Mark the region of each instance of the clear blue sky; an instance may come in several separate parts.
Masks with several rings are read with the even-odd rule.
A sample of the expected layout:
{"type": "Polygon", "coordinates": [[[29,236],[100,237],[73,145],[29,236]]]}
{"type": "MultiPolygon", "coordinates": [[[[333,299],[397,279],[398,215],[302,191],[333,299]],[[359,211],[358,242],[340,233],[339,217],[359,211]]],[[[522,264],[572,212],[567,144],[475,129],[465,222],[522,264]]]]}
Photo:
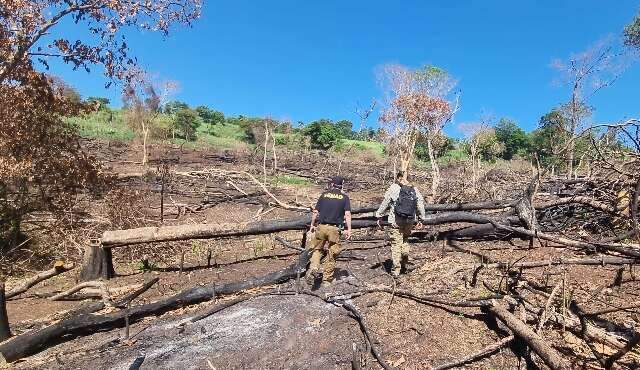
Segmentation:
{"type": "MultiPolygon", "coordinates": [[[[581,51],[607,35],[619,36],[623,28],[640,9],[639,0],[521,0],[427,1],[335,0],[313,1],[288,0],[258,1],[243,0],[205,1],[202,18],[191,28],[178,29],[166,39],[154,33],[128,32],[129,44],[144,68],[161,78],[179,81],[181,88],[175,97],[192,105],[204,104],[230,115],[270,116],[306,122],[321,118],[358,120],[353,112],[357,102],[363,104],[382,94],[375,81],[374,68],[389,61],[416,67],[423,64],[432,64],[445,68],[460,81],[462,108],[456,118],[456,123],[476,119],[482,110],[513,118],[528,131],[534,128],[540,116],[569,97],[568,89],[552,84],[556,72],[548,66],[553,58],[567,58],[571,52],[581,51]]],[[[596,108],[596,120],[605,121],[640,116],[640,64],[634,64],[613,87],[599,92],[591,102],[596,108]]],[[[120,101],[118,88],[104,89],[104,79],[96,73],[75,72],[52,70],[77,88],[83,96],[107,96],[117,105],[120,101]]],[[[454,122],[447,131],[453,135],[456,131],[454,122]]],[[[374,117],[369,124],[378,125],[374,117]]]]}

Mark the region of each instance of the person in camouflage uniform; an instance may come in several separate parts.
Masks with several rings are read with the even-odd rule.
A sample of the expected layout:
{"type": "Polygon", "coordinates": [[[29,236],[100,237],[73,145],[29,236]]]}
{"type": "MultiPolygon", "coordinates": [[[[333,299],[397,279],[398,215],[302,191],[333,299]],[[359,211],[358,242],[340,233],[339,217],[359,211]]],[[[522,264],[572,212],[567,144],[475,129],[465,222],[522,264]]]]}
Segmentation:
{"type": "Polygon", "coordinates": [[[424,220],[426,216],[424,204],[425,204],[424,198],[417,188],[410,185],[404,172],[400,171],[396,176],[396,180],[388,189],[385,194],[384,198],[375,215],[378,219],[378,226],[381,227],[381,223],[383,216],[387,215],[390,226],[388,230],[388,235],[391,241],[391,251],[393,266],[392,271],[392,275],[396,277],[399,276],[403,268],[405,269],[409,259],[409,247],[407,240],[414,227],[422,228],[422,224],[420,220],[424,220]],[[415,198],[417,215],[407,217],[396,214],[396,208],[402,189],[413,188],[415,198]]]}

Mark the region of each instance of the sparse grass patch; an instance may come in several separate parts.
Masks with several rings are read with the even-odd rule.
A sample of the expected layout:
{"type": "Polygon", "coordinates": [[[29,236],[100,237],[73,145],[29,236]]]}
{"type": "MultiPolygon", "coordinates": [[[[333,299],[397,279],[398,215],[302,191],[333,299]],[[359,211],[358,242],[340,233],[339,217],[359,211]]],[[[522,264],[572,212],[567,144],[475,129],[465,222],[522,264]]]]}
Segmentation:
{"type": "Polygon", "coordinates": [[[246,147],[250,145],[245,142],[246,134],[243,128],[237,125],[229,124],[221,124],[210,127],[206,125],[202,125],[198,128],[197,133],[198,139],[194,142],[186,143],[185,146],[198,148],[205,147],[212,147],[224,149],[235,149],[241,147],[246,147]]]}
{"type": "Polygon", "coordinates": [[[348,148],[352,145],[354,149],[361,151],[370,151],[376,154],[383,155],[384,153],[384,144],[379,142],[373,141],[364,141],[358,140],[344,139],[341,146],[343,150],[348,148]]]}
{"type": "Polygon", "coordinates": [[[310,180],[306,178],[293,175],[279,175],[271,178],[273,185],[288,185],[305,186],[311,184],[310,180]]]}

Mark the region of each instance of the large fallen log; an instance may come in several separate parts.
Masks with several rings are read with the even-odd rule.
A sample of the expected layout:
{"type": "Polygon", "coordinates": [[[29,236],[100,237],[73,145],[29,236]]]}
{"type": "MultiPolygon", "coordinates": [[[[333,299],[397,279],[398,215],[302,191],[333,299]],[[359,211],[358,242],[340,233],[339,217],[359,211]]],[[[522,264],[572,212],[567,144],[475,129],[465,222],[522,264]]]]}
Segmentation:
{"type": "Polygon", "coordinates": [[[294,278],[305,271],[309,258],[308,252],[302,252],[298,261],[282,270],[236,282],[219,285],[214,283],[185,290],[177,294],[153,303],[132,307],[128,310],[128,314],[124,311],[101,315],[84,314],[68,318],[45,328],[17,336],[10,340],[0,344],[0,354],[9,362],[13,362],[41,351],[56,344],[81,336],[93,334],[98,331],[124,327],[126,323],[126,315],[131,324],[149,316],[158,315],[179,308],[210,300],[217,296],[232,294],[248,289],[282,283],[294,278]]]}
{"type": "MultiPolygon", "coordinates": [[[[146,227],[126,230],[108,231],[103,234],[100,245],[91,244],[87,247],[80,277],[80,281],[87,281],[112,278],[115,274],[110,248],[121,247],[129,245],[146,243],[198,239],[226,238],[232,237],[267,234],[284,231],[299,230],[307,230],[310,222],[310,216],[303,216],[299,218],[270,221],[262,221],[239,224],[203,224],[156,227],[146,227]]],[[[353,219],[352,224],[353,229],[375,227],[377,222],[372,218],[353,219]]]]}
{"type": "MultiPolygon", "coordinates": [[[[93,245],[89,246],[85,254],[84,262],[80,277],[81,282],[100,279],[109,279],[115,275],[111,255],[110,248],[147,243],[199,239],[223,238],[274,233],[283,231],[306,230],[309,226],[311,220],[309,215],[293,219],[261,221],[239,224],[204,224],[152,227],[147,227],[125,230],[107,231],[103,233],[100,246],[93,245]]],[[[459,212],[446,212],[428,215],[423,223],[427,225],[436,225],[450,223],[465,223],[486,224],[496,222],[484,215],[461,211],[459,212]]],[[[353,229],[376,227],[376,221],[372,216],[352,219],[352,225],[353,229]]]]}
{"type": "MultiPolygon", "coordinates": [[[[101,241],[103,249],[144,243],[199,239],[223,238],[254,235],[268,234],[277,232],[297,230],[306,230],[309,226],[310,216],[303,216],[299,218],[291,219],[253,222],[240,224],[203,224],[139,228],[126,230],[106,231],[103,235],[101,241]]],[[[353,229],[371,227],[376,225],[375,220],[369,219],[354,219],[352,225],[353,229]]]]}

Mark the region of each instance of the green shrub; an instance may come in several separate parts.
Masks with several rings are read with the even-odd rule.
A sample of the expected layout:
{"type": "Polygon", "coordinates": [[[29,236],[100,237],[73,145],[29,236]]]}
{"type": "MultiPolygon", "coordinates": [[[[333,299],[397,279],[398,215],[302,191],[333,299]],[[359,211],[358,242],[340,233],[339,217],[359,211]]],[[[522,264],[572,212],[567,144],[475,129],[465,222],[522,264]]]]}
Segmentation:
{"type": "Polygon", "coordinates": [[[310,138],[312,147],[316,149],[327,150],[331,149],[332,147],[340,142],[342,136],[340,131],[331,121],[322,119],[323,120],[314,121],[304,128],[304,134],[310,138]]]}
{"type": "Polygon", "coordinates": [[[197,138],[197,129],[200,125],[200,119],[195,111],[187,108],[188,109],[179,109],[174,115],[173,123],[176,134],[181,137],[189,141],[195,141],[197,138]]]}

